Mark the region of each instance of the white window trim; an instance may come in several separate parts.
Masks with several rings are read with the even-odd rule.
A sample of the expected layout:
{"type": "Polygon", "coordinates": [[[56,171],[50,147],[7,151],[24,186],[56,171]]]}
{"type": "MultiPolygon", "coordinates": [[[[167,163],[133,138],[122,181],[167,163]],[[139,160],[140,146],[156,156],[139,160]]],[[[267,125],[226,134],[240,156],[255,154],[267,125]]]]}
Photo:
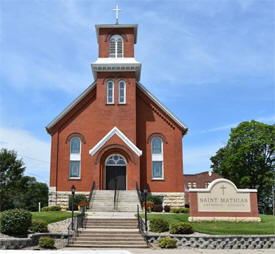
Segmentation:
{"type": "MultiPolygon", "coordinates": [[[[114,35],[110,37],[109,41],[110,43],[111,39],[114,39],[115,41],[115,56],[113,57],[108,56],[111,58],[123,58],[124,56],[124,41],[122,36],[118,35],[114,35]],[[122,41],[122,53],[121,57],[118,57],[118,39],[121,39],[122,41]]],[[[110,53],[110,48],[109,51],[110,53]]]]}
{"type": "MultiPolygon", "coordinates": [[[[77,138],[79,139],[80,143],[80,149],[79,153],[71,153],[71,141],[72,139],[70,141],[70,153],[69,168],[69,179],[81,179],[81,145],[82,147],[81,142],[81,140],[78,136],[77,138]],[[70,174],[71,176],[70,172],[71,174],[70,169],[70,162],[73,161],[78,161],[80,162],[79,171],[79,176],[77,177],[71,177],[70,174]]],[[[76,138],[77,137],[73,137],[71,138],[76,138]]]]}
{"type": "Polygon", "coordinates": [[[114,82],[113,81],[109,81],[107,82],[106,91],[106,100],[107,102],[105,103],[110,104],[114,104],[114,82]],[[108,99],[108,87],[109,83],[112,83],[112,102],[109,102],[108,99]]]}
{"type": "Polygon", "coordinates": [[[163,157],[164,159],[163,153],[164,155],[163,146],[163,141],[161,137],[156,137],[160,139],[161,139],[161,154],[153,154],[152,151],[153,150],[152,147],[152,142],[154,138],[156,138],[155,136],[151,141],[151,155],[152,161],[151,165],[152,169],[151,171],[152,175],[152,180],[164,180],[164,162],[163,157]],[[162,177],[153,177],[153,161],[161,161],[162,163],[162,177]]]}
{"type": "Polygon", "coordinates": [[[120,80],[118,84],[118,95],[119,93],[118,99],[118,103],[121,104],[126,104],[126,82],[124,80],[120,80]],[[124,93],[124,101],[122,102],[120,102],[120,85],[121,81],[124,85],[124,91],[123,89],[124,93]]]}

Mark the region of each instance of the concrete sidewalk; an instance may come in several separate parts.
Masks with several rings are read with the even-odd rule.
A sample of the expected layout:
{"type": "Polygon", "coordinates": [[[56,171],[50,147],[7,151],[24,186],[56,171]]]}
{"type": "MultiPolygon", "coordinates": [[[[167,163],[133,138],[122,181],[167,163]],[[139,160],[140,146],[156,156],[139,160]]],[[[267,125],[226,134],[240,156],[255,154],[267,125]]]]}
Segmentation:
{"type": "Polygon", "coordinates": [[[0,250],[0,254],[35,254],[39,253],[46,254],[221,254],[274,254],[274,249],[234,249],[236,250],[230,249],[217,249],[213,250],[197,249],[170,249],[166,250],[160,249],[136,249],[118,250],[119,249],[98,250],[76,249],[67,250],[66,249],[62,250],[42,250],[38,251],[32,250],[0,250]]]}

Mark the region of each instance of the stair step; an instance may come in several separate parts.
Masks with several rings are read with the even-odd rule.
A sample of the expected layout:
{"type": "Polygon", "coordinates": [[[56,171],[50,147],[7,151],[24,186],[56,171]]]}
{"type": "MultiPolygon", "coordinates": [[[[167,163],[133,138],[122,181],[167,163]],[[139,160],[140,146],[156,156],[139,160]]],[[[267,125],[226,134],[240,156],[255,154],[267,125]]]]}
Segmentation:
{"type": "Polygon", "coordinates": [[[82,235],[78,236],[77,235],[77,240],[93,240],[97,241],[98,240],[104,240],[108,239],[110,241],[144,241],[144,239],[140,236],[109,236],[101,235],[103,236],[86,235],[80,236],[82,235]]]}
{"type": "Polygon", "coordinates": [[[148,246],[146,244],[140,245],[131,244],[127,245],[120,245],[116,244],[105,246],[107,245],[103,245],[97,244],[98,245],[86,244],[76,244],[72,243],[74,244],[70,244],[66,247],[79,248],[148,248],[148,246]]]}
{"type": "Polygon", "coordinates": [[[120,241],[101,241],[97,240],[91,241],[92,240],[87,241],[78,240],[74,241],[74,244],[88,244],[101,245],[105,245],[105,246],[117,244],[118,245],[143,245],[145,244],[144,241],[122,241],[124,240],[120,241]]]}

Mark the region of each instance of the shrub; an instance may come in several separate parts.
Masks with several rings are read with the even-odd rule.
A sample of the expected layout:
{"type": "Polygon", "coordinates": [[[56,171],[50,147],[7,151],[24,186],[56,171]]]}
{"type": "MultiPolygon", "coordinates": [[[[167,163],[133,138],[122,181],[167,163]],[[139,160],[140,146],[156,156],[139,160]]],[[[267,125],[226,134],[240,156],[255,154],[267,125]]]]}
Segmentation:
{"type": "Polygon", "coordinates": [[[183,208],[183,213],[189,213],[189,208],[183,208]]]}
{"type": "Polygon", "coordinates": [[[152,211],[155,212],[162,212],[163,210],[163,206],[161,205],[153,205],[152,211]]]}
{"type": "Polygon", "coordinates": [[[171,207],[171,212],[174,213],[189,213],[189,208],[182,208],[184,207],[177,208],[173,207],[172,209],[171,207]]]}
{"type": "Polygon", "coordinates": [[[160,218],[156,218],[151,220],[150,221],[150,230],[153,232],[159,232],[157,233],[168,231],[169,229],[169,224],[167,220],[160,218]]]}
{"type": "Polygon", "coordinates": [[[169,230],[170,234],[191,234],[193,233],[193,229],[191,224],[190,223],[182,222],[175,222],[170,225],[170,229],[169,230]]]}
{"type": "Polygon", "coordinates": [[[0,227],[1,233],[9,235],[23,235],[27,233],[27,231],[31,225],[32,216],[31,213],[25,210],[21,209],[15,209],[11,210],[7,210],[3,212],[2,212],[0,220],[0,227]]]}
{"type": "MultiPolygon", "coordinates": [[[[81,194],[76,194],[74,197],[74,201],[73,208],[74,210],[78,210],[78,203],[82,201],[87,202],[87,197],[85,195],[81,194]]],[[[69,210],[72,210],[72,197],[70,194],[69,200],[68,207],[69,205],[69,210]]]]}
{"type": "Polygon", "coordinates": [[[38,232],[42,233],[44,232],[48,232],[48,225],[45,221],[41,220],[35,220],[37,219],[33,220],[32,221],[32,225],[30,226],[30,230],[34,232],[38,232]]]}
{"type": "Polygon", "coordinates": [[[157,196],[149,196],[147,200],[150,201],[155,205],[162,205],[163,201],[163,199],[161,197],[157,196]]]}
{"type": "Polygon", "coordinates": [[[61,206],[46,206],[41,209],[42,212],[49,211],[61,211],[61,206]]]}
{"type": "Polygon", "coordinates": [[[47,237],[42,237],[39,239],[39,243],[40,247],[48,249],[52,249],[54,248],[55,240],[53,238],[47,237]]]}
{"type": "Polygon", "coordinates": [[[169,205],[165,205],[164,208],[165,213],[166,212],[170,212],[170,206],[169,205]]]}
{"type": "Polygon", "coordinates": [[[159,241],[159,247],[162,248],[174,248],[178,247],[176,245],[177,241],[176,240],[169,237],[165,238],[161,238],[159,241]]]}

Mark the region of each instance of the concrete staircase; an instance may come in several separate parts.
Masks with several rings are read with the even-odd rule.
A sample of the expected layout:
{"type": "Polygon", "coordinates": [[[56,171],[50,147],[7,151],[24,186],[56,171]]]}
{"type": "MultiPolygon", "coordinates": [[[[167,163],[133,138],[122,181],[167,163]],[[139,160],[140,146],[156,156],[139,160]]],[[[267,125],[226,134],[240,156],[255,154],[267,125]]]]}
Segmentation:
{"type": "Polygon", "coordinates": [[[139,204],[139,202],[137,194],[135,190],[131,191],[127,190],[117,190],[116,203],[114,208],[114,190],[95,190],[91,201],[89,205],[89,212],[111,212],[115,211],[126,212],[136,212],[137,208],[137,204],[139,204]]]}
{"type": "Polygon", "coordinates": [[[104,218],[98,218],[94,219],[88,218],[85,223],[85,228],[80,231],[79,233],[67,247],[72,248],[136,248],[147,248],[148,246],[139,232],[137,226],[137,219],[123,218],[110,219],[104,218]]]}

